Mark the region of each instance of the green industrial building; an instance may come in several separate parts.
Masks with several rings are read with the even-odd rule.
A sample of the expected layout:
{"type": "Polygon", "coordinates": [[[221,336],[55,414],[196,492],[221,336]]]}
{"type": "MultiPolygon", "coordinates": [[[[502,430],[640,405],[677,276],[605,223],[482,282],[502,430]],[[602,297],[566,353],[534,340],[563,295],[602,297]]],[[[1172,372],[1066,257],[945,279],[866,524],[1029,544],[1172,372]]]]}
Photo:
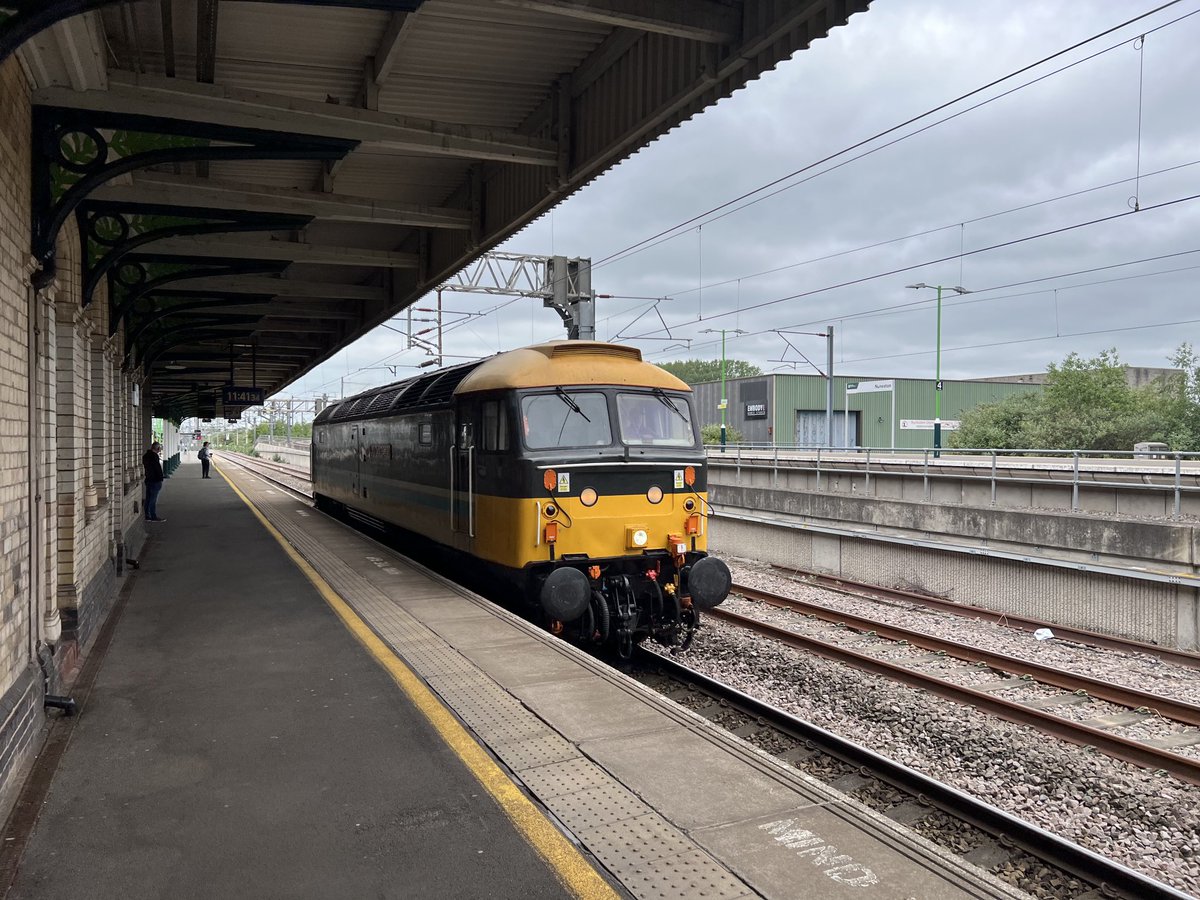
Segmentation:
{"type": "MultiPolygon", "coordinates": [[[[929,379],[894,379],[835,376],[833,387],[833,447],[858,447],[920,449],[932,447],[936,381],[929,379]]],[[[818,375],[770,374],[726,381],[726,424],[741,433],[743,442],[826,447],[826,379],[818,375]]],[[[956,430],[964,411],[1017,394],[1040,390],[1042,385],[1022,380],[1031,376],[1014,376],[1009,379],[942,381],[942,405],[943,443],[949,443],[949,432],[956,430]]],[[[720,424],[721,382],[694,385],[702,425],[720,424]]]]}

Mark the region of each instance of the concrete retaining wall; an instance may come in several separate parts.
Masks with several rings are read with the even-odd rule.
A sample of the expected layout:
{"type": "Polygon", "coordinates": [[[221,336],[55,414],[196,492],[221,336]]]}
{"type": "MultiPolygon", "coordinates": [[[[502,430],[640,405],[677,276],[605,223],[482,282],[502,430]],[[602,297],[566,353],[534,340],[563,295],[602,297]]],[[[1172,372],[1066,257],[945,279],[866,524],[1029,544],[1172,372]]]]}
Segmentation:
{"type": "Polygon", "coordinates": [[[784,566],[809,569],[884,586],[910,589],[988,608],[1185,649],[1200,649],[1200,594],[1195,587],[1080,571],[1068,565],[1045,565],[914,546],[901,539],[907,531],[916,540],[942,540],[962,546],[976,545],[1025,552],[1033,556],[1133,564],[1170,560],[1180,569],[1195,568],[1196,533],[1192,525],[1098,520],[1082,516],[979,509],[728,486],[714,487],[711,498],[721,514],[711,522],[711,549],[719,555],[745,557],[784,566]],[[839,528],[872,525],[861,534],[832,534],[788,525],[839,528]],[[784,525],[766,525],[738,518],[740,511],[776,516],[784,525]]]}
{"type": "MultiPolygon", "coordinates": [[[[1070,471],[1022,470],[1016,472],[1000,470],[993,504],[989,465],[942,467],[931,461],[928,493],[919,461],[911,472],[881,471],[881,465],[897,466],[885,458],[873,460],[868,481],[864,458],[825,460],[819,478],[812,460],[789,459],[782,455],[777,468],[769,458],[739,464],[734,460],[710,460],[710,482],[721,483],[920,502],[927,501],[981,507],[1071,511],[1074,502],[1078,511],[1102,514],[1170,518],[1174,513],[1173,481],[1168,476],[1130,473],[1083,472],[1078,497],[1073,497],[1070,471]],[[1089,484],[1088,480],[1120,483],[1119,486],[1089,484]],[[1039,481],[1014,481],[1010,476],[1014,474],[1039,481]],[[829,468],[854,469],[850,471],[830,472],[829,468]]],[[[1195,520],[1200,518],[1200,492],[1195,492],[1196,478],[1192,472],[1182,478],[1182,486],[1193,490],[1181,492],[1181,516],[1195,520]]]]}
{"type": "Polygon", "coordinates": [[[298,448],[271,444],[261,441],[255,444],[255,449],[262,458],[272,461],[276,455],[284,463],[310,470],[310,460],[311,452],[307,448],[302,450],[298,448]]]}

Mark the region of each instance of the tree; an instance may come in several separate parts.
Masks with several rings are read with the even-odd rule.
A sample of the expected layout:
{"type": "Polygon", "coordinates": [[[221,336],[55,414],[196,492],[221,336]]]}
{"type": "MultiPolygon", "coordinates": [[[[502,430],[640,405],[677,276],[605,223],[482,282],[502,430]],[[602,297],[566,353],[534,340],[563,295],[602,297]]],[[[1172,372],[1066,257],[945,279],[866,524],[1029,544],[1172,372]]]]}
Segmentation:
{"type": "MultiPolygon", "coordinates": [[[[701,427],[702,443],[708,445],[715,445],[720,443],[720,424],[708,424],[701,427]]],[[[726,434],[726,442],[732,444],[737,444],[743,442],[743,434],[738,430],[727,425],[726,434]]]]}
{"type": "MultiPolygon", "coordinates": [[[[662,368],[691,385],[704,382],[719,382],[721,378],[721,360],[699,359],[690,359],[659,364],[662,368]]],[[[725,367],[727,379],[761,375],[762,371],[757,365],[741,360],[731,359],[726,361],[725,367]]]]}
{"type": "Polygon", "coordinates": [[[1200,363],[1190,345],[1184,343],[1170,360],[1181,371],[1139,388],[1129,387],[1125,368],[1114,348],[1088,360],[1072,352],[1059,364],[1049,365],[1045,387],[1040,393],[1013,396],[994,404],[986,404],[964,413],[960,429],[950,437],[952,447],[1015,449],[1068,449],[1129,452],[1138,441],[1162,441],[1178,452],[1200,449],[1200,363]]]}

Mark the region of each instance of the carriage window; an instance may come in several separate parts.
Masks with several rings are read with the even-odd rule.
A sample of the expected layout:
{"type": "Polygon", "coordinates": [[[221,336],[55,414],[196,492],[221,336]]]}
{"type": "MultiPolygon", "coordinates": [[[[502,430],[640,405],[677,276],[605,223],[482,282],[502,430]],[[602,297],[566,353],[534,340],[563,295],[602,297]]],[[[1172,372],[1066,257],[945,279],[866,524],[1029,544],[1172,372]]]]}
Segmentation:
{"type": "Polygon", "coordinates": [[[533,450],[561,447],[609,446],[612,441],[607,402],[604,394],[592,392],[574,392],[558,388],[554,393],[529,396],[522,399],[522,429],[526,445],[533,450]]]}
{"type": "Polygon", "coordinates": [[[419,444],[432,444],[432,427],[431,423],[421,423],[419,426],[419,444]]]}
{"type": "Polygon", "coordinates": [[[508,437],[507,406],[501,401],[484,401],[483,406],[483,449],[493,451],[507,451],[509,441],[508,437]]]}
{"type": "Polygon", "coordinates": [[[621,393],[617,395],[618,417],[622,441],[627,444],[682,447],[695,446],[695,437],[686,398],[668,395],[665,391],[657,390],[652,393],[621,393]]]}

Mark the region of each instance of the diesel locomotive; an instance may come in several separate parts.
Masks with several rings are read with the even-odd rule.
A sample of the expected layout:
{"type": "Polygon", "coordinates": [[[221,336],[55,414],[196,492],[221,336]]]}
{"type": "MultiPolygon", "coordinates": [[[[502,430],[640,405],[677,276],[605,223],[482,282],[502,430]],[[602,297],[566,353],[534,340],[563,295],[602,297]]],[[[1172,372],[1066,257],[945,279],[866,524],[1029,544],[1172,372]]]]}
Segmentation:
{"type": "Polygon", "coordinates": [[[323,410],[313,423],[312,480],[318,509],[354,514],[429,540],[471,561],[473,568],[498,581],[552,632],[585,644],[605,644],[628,656],[634,644],[648,637],[667,645],[687,647],[699,622],[699,612],[723,602],[732,583],[727,565],[706,553],[708,504],[705,459],[689,386],[643,359],[636,348],[589,341],[556,341],[502,353],[481,362],[449,367],[355,395],[323,410]]]}

